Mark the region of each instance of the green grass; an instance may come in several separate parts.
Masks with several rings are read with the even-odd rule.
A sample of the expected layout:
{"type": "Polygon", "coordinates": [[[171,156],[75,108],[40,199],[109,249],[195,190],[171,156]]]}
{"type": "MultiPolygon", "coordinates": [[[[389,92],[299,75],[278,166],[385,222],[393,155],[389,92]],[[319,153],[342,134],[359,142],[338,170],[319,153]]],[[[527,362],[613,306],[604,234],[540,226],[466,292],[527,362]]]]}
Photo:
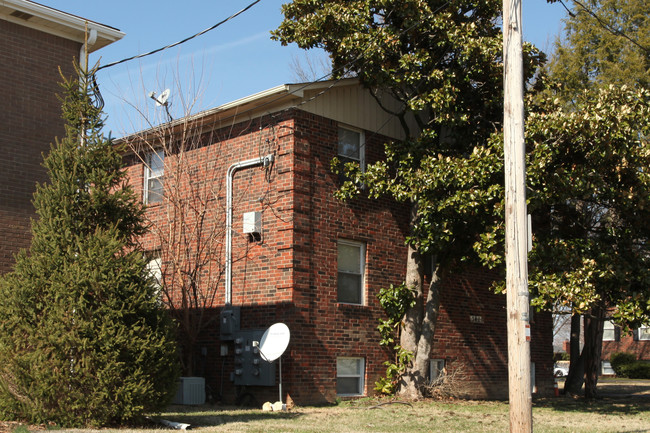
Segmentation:
{"type": "MultiPolygon", "coordinates": [[[[191,424],[193,430],[204,432],[315,433],[339,433],[362,432],[392,433],[413,432],[417,433],[444,432],[509,432],[509,408],[507,402],[493,401],[422,401],[410,404],[403,404],[377,399],[364,399],[353,401],[344,401],[337,405],[326,407],[295,407],[286,412],[265,412],[258,410],[208,406],[196,407],[174,407],[158,416],[165,419],[191,424]]],[[[639,397],[615,397],[589,402],[582,399],[563,397],[534,400],[533,423],[535,433],[568,432],[583,433],[640,432],[650,432],[650,395],[639,397]]],[[[157,432],[167,428],[153,423],[138,429],[107,429],[96,432],[144,433],[157,432]]],[[[80,433],[95,432],[92,430],[60,430],[80,433]]]]}

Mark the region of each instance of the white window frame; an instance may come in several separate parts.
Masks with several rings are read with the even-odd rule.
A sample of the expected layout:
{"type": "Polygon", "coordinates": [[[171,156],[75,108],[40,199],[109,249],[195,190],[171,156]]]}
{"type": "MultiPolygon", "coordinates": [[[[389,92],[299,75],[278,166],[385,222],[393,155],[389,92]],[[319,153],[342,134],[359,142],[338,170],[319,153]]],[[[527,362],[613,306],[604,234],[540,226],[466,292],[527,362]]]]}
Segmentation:
{"type": "Polygon", "coordinates": [[[650,339],[650,326],[645,325],[641,325],[637,330],[638,340],[641,341],[649,341],[650,339]]]}
{"type": "Polygon", "coordinates": [[[337,302],[342,304],[357,305],[365,305],[365,278],[366,256],[366,245],[362,242],[339,239],[337,242],[337,302]],[[359,303],[340,300],[339,291],[340,275],[343,274],[359,276],[360,280],[359,291],[359,303]],[[340,263],[339,247],[341,245],[349,247],[359,248],[359,265],[360,269],[356,272],[352,272],[340,269],[340,263]]]}
{"type": "Polygon", "coordinates": [[[150,194],[149,185],[151,180],[158,180],[163,188],[164,191],[164,174],[165,156],[164,149],[156,149],[158,150],[153,150],[147,153],[145,160],[144,169],[143,202],[146,204],[162,202],[162,194],[154,198],[152,194],[150,194]],[[152,162],[154,158],[158,158],[160,163],[160,168],[157,170],[152,169],[153,165],[152,162]]]}
{"type": "Polygon", "coordinates": [[[339,124],[337,132],[337,154],[339,158],[343,162],[358,162],[360,168],[362,172],[365,171],[365,134],[363,130],[339,124]],[[340,150],[341,136],[341,130],[359,134],[359,140],[358,149],[359,157],[357,158],[348,155],[342,154],[340,150]]]}
{"type": "Polygon", "coordinates": [[[351,396],[361,396],[365,395],[365,358],[361,357],[339,357],[336,359],[337,365],[337,370],[336,374],[337,382],[337,396],[344,396],[342,397],[351,396]],[[338,378],[357,378],[357,393],[339,393],[338,388],[338,378]],[[339,362],[344,360],[353,360],[357,361],[358,371],[354,374],[344,374],[339,372],[339,362]]]}
{"type": "Polygon", "coordinates": [[[445,368],[446,366],[445,359],[429,359],[429,384],[433,384],[440,378],[445,374],[445,368]]]}
{"type": "Polygon", "coordinates": [[[602,360],[601,363],[601,375],[614,375],[616,374],[611,365],[610,361],[602,360]]]}
{"type": "Polygon", "coordinates": [[[605,341],[616,341],[616,327],[613,322],[609,320],[605,320],[604,322],[603,329],[603,336],[602,340],[605,341]]]}
{"type": "Polygon", "coordinates": [[[147,255],[147,262],[146,266],[148,274],[155,279],[155,284],[156,288],[155,297],[161,302],[163,301],[162,282],[162,260],[161,256],[160,251],[153,251],[147,255]]]}

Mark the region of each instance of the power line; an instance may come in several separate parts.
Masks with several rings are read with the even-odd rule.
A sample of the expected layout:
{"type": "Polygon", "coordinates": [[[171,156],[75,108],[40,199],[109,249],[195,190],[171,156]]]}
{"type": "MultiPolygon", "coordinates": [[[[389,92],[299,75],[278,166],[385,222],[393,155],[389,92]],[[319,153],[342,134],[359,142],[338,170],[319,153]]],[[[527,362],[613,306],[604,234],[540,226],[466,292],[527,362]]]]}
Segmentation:
{"type": "MultiPolygon", "coordinates": [[[[602,28],[616,36],[620,36],[626,39],[639,48],[647,54],[650,54],[650,48],[642,45],[622,31],[614,28],[610,25],[595,12],[590,9],[578,0],[572,0],[574,4],[578,5],[581,9],[594,18],[602,28]]],[[[574,19],[576,15],[569,10],[569,15],[574,19]]],[[[568,12],[568,9],[562,0],[560,1],[568,12]]]]}
{"type": "Polygon", "coordinates": [[[244,8],[223,20],[204,30],[182,40],[154,50],[146,53],[127,58],[98,67],[97,71],[117,65],[132,60],[145,57],[162,51],[182,44],[188,41],[206,33],[212,30],[233,19],[248,10],[262,0],[255,0],[244,8]]]}

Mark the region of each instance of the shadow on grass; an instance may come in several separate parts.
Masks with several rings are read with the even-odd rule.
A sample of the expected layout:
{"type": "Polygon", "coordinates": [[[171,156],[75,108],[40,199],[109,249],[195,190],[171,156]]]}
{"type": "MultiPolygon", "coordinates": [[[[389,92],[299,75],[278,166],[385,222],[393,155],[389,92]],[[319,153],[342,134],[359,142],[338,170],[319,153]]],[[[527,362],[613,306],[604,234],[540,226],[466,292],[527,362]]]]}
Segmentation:
{"type": "Polygon", "coordinates": [[[646,396],[637,397],[633,396],[615,396],[589,400],[582,397],[561,396],[554,398],[542,398],[534,401],[534,407],[541,408],[548,408],[560,412],[568,412],[583,413],[587,412],[605,414],[633,415],[650,411],[650,399],[646,396]]]}
{"type": "Polygon", "coordinates": [[[286,420],[297,419],[303,415],[298,412],[266,412],[261,410],[245,409],[230,407],[209,406],[189,407],[177,407],[173,406],[159,415],[152,417],[154,419],[163,419],[180,423],[190,424],[193,427],[203,427],[234,423],[246,423],[258,421],[273,420],[286,420]]]}

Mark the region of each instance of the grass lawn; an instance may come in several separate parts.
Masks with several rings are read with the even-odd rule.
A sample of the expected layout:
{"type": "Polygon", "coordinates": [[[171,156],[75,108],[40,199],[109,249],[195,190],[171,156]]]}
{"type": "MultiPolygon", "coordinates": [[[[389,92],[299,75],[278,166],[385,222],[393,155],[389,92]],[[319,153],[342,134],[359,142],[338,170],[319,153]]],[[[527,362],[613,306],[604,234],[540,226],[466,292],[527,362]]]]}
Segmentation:
{"type": "MultiPolygon", "coordinates": [[[[271,433],[298,432],[311,433],[384,432],[389,433],[416,432],[509,432],[509,410],[507,402],[465,401],[446,402],[436,401],[421,401],[409,405],[374,399],[364,399],[345,402],[329,407],[295,407],[286,412],[267,412],[210,406],[196,407],[174,407],[159,416],[165,419],[191,424],[193,430],[204,432],[250,432],[271,433]]],[[[533,412],[534,431],[539,433],[554,432],[604,432],[650,432],[650,396],[614,396],[591,402],[564,397],[535,400],[533,412]]],[[[141,429],[83,430],[58,430],[82,433],[96,432],[103,433],[113,431],[124,433],[159,432],[166,427],[153,425],[141,429]]]]}

